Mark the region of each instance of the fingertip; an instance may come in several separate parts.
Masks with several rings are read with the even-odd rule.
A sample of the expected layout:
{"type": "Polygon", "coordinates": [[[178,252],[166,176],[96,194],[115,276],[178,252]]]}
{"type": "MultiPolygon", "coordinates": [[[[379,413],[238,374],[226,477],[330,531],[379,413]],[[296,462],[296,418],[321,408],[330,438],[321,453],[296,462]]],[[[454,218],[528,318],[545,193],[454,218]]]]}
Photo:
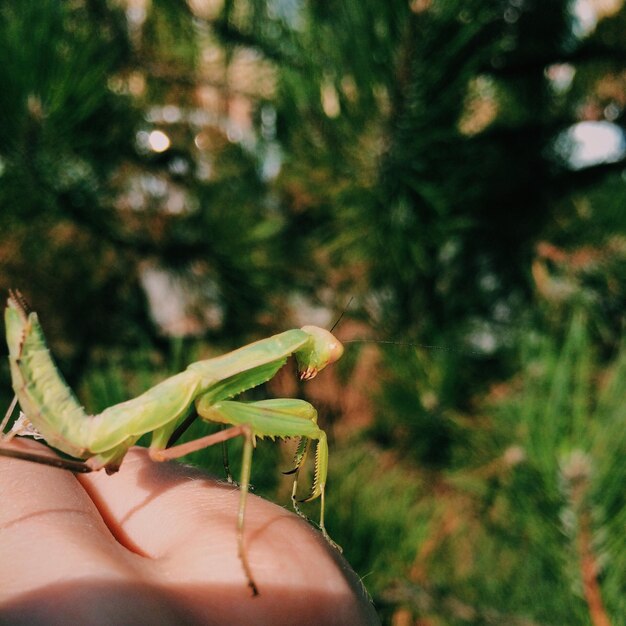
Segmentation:
{"type": "Polygon", "coordinates": [[[237,518],[240,502],[240,489],[211,478],[196,469],[173,462],[157,463],[150,460],[145,450],[132,448],[117,475],[86,475],[79,478],[90,494],[119,541],[124,545],[148,557],[143,563],[151,575],[179,594],[201,622],[207,610],[217,623],[245,623],[252,615],[271,623],[289,623],[287,616],[299,616],[299,623],[350,624],[377,624],[376,615],[359,579],[342,555],[329,544],[316,529],[288,510],[252,494],[248,494],[244,526],[244,545],[259,594],[253,598],[237,552],[237,518]]]}

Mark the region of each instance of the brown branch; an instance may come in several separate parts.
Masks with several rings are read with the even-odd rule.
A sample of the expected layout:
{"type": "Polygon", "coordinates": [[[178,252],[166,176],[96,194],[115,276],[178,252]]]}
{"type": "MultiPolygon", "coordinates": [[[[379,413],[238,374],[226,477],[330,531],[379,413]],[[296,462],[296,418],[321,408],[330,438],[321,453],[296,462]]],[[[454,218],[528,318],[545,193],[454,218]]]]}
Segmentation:
{"type": "Polygon", "coordinates": [[[585,599],[588,607],[591,621],[594,626],[611,626],[611,622],[608,616],[602,600],[601,592],[597,577],[598,569],[596,560],[592,548],[592,536],[590,514],[588,511],[583,511],[580,516],[580,529],[578,539],[578,545],[580,557],[580,565],[585,599]]]}

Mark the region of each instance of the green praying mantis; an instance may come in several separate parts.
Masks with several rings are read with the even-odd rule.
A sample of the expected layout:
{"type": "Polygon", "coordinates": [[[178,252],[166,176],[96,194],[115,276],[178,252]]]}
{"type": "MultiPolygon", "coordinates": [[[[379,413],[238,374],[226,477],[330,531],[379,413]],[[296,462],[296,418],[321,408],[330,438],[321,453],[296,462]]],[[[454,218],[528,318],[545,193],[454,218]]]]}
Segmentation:
{"type": "Polygon", "coordinates": [[[294,459],[292,502],[297,513],[301,515],[296,498],[299,471],[306,460],[312,441],[317,441],[312,490],[305,502],[320,498],[320,529],[325,538],[335,547],[324,526],[324,502],[328,463],[328,447],[326,435],[317,425],[317,412],[310,403],[297,399],[275,399],[252,402],[234,401],[230,399],[271,379],[293,354],[296,359],[300,378],[307,381],[343,355],[343,346],[329,331],[313,326],[290,330],[250,344],[221,356],[193,363],[186,370],[163,381],[135,398],[110,407],[97,415],[88,415],[60,374],[49,352],[37,314],[30,311],[19,292],[10,292],[5,313],[6,332],[13,389],[22,411],[28,421],[50,446],[76,459],[65,459],[23,451],[6,444],[12,435],[3,437],[2,431],[15,404],[15,399],[0,430],[5,443],[0,446],[0,454],[54,466],[76,472],[89,472],[103,469],[110,474],[118,470],[126,453],[143,434],[152,433],[149,455],[155,461],[170,460],[238,436],[244,439],[237,521],[238,554],[252,595],[259,594],[247,557],[244,540],[244,519],[255,439],[265,437],[300,438],[294,459]],[[229,426],[219,432],[185,443],[167,447],[183,424],[192,406],[202,420],[229,426]]]}

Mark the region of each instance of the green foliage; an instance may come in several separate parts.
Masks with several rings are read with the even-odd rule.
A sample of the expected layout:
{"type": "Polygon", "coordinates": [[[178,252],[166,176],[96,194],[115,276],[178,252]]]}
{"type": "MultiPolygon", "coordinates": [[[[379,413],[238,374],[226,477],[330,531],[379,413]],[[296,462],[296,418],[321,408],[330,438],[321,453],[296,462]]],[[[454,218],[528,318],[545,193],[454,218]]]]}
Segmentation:
{"type": "MultiPolygon", "coordinates": [[[[595,552],[599,569],[597,576],[608,611],[615,623],[621,623],[624,584],[622,555],[616,550],[610,558],[601,546],[621,540],[623,529],[614,525],[612,516],[623,517],[626,498],[614,493],[621,479],[620,460],[626,450],[626,440],[623,435],[624,413],[624,349],[620,351],[606,368],[597,369],[584,315],[578,311],[573,314],[569,330],[562,344],[549,337],[528,335],[521,371],[523,376],[522,389],[498,408],[495,419],[501,432],[508,432],[509,460],[517,453],[517,465],[511,469],[510,484],[501,486],[510,512],[499,522],[500,527],[520,539],[525,538],[524,561],[531,569],[535,561],[562,590],[536,612],[537,619],[567,623],[587,623],[588,608],[584,606],[582,543],[589,542],[588,548],[595,552]],[[571,598],[571,605],[563,600],[568,594],[571,598]],[[610,518],[605,509],[607,505],[611,508],[610,518]]],[[[530,606],[530,597],[519,608],[530,606]]]]}
{"type": "Polygon", "coordinates": [[[62,357],[77,366],[70,377],[81,367],[91,344],[104,341],[104,311],[108,309],[109,326],[106,337],[116,333],[129,339],[134,332],[123,329],[128,317],[143,317],[134,276],[127,254],[116,258],[110,241],[102,238],[107,220],[103,207],[110,201],[112,172],[131,152],[134,113],[128,98],[115,95],[108,87],[106,80],[126,62],[129,50],[121,34],[125,33],[124,14],[118,10],[96,11],[100,3],[45,2],[0,3],[0,51],[5,62],[0,69],[2,124],[0,130],[0,236],[1,264],[0,283],[2,287],[23,287],[27,294],[44,293],[38,310],[49,319],[54,338],[75,336],[63,346],[57,344],[62,357]]]}
{"type": "MultiPolygon", "coordinates": [[[[106,77],[122,66],[128,56],[128,49],[118,35],[124,31],[123,14],[118,11],[107,11],[102,16],[103,22],[92,21],[88,8],[80,3],[61,3],[46,0],[42,2],[3,3],[0,7],[0,50],[3,58],[12,61],[1,66],[0,76],[3,86],[0,104],[3,115],[0,144],[6,176],[24,176],[23,185],[6,206],[14,212],[29,211],[31,217],[54,210],[49,198],[44,206],[38,206],[32,194],[61,193],[63,189],[82,180],[88,188],[105,175],[101,165],[118,163],[120,148],[130,145],[129,130],[124,110],[128,103],[112,94],[107,87],[106,77]],[[99,164],[98,172],[93,171],[95,160],[99,164]]],[[[13,188],[4,184],[4,193],[13,188]]]]}
{"type": "MultiPolygon", "coordinates": [[[[386,620],[401,606],[423,619],[436,616],[446,624],[588,624],[589,610],[585,598],[581,542],[588,541],[598,566],[597,581],[612,623],[623,624],[624,570],[622,543],[626,502],[623,491],[623,456],[626,451],[625,422],[625,349],[621,349],[607,364],[599,367],[589,338],[588,323],[581,311],[576,311],[562,340],[529,328],[524,334],[517,375],[503,400],[485,399],[475,412],[486,417],[469,420],[457,414],[443,471],[434,471],[417,438],[420,420],[424,424],[419,390],[404,389],[404,405],[413,393],[413,432],[405,423],[405,443],[397,442],[389,453],[357,440],[334,454],[329,490],[329,526],[364,579],[386,620]]],[[[421,434],[434,446],[438,427],[429,430],[427,421],[421,434]]],[[[389,405],[386,412],[389,419],[399,420],[397,406],[389,405]]]]}

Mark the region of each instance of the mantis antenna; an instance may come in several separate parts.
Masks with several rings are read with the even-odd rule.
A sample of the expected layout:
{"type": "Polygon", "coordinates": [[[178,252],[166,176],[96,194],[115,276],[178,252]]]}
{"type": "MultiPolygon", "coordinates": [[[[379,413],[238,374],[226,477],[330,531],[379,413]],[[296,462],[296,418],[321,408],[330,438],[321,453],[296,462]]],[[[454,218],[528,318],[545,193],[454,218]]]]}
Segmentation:
{"type": "MultiPolygon", "coordinates": [[[[444,346],[423,344],[419,343],[397,341],[395,340],[382,340],[365,338],[361,339],[357,338],[358,339],[345,340],[341,340],[343,344],[352,343],[370,343],[388,345],[393,345],[413,347],[418,347],[469,355],[480,355],[481,353],[474,351],[468,351],[444,346]]],[[[338,325],[348,310],[355,296],[351,296],[340,314],[332,326],[328,331],[332,333],[338,325]]]]}
{"type": "Polygon", "coordinates": [[[347,310],[349,309],[350,305],[354,298],[354,296],[351,296],[348,302],[342,311],[337,319],[329,330],[332,334],[333,331],[338,325],[342,319],[347,310]]]}
{"type": "Polygon", "coordinates": [[[481,352],[462,350],[445,346],[423,344],[419,343],[397,341],[393,340],[388,340],[368,339],[364,338],[362,339],[342,340],[342,344],[355,343],[368,343],[394,345],[412,347],[419,347],[436,350],[459,353],[460,354],[481,356],[481,352]]]}

